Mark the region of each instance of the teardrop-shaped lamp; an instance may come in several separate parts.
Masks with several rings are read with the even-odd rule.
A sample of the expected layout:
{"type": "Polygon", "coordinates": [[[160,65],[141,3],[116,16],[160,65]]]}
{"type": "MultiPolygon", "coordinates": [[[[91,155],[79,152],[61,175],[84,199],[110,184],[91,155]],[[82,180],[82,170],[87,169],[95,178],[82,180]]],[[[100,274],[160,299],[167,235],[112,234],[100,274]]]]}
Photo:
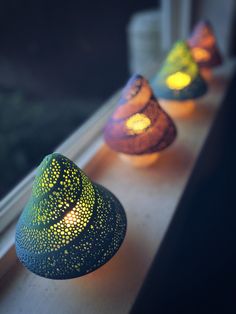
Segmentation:
{"type": "Polygon", "coordinates": [[[222,62],[222,57],[217,45],[216,38],[212,27],[209,21],[200,21],[195,27],[191,35],[188,40],[188,45],[190,46],[192,54],[195,60],[201,68],[202,67],[211,68],[220,65],[222,62]]]}
{"type": "Polygon", "coordinates": [[[173,117],[182,117],[187,116],[193,112],[195,107],[194,99],[204,95],[207,90],[207,84],[200,74],[198,66],[193,58],[190,50],[185,41],[177,41],[167,56],[160,70],[152,80],[151,84],[157,98],[158,97],[161,104],[166,111],[173,117]]]}
{"type": "Polygon", "coordinates": [[[200,75],[198,67],[192,56],[191,52],[188,46],[185,41],[177,41],[167,56],[160,70],[153,79],[151,83],[153,89],[156,96],[163,99],[180,100],[185,100],[194,99],[199,97],[205,94],[207,90],[207,84],[200,75]]]}
{"type": "Polygon", "coordinates": [[[18,221],[16,231],[16,250],[18,258],[31,271],[43,277],[54,279],[67,279],[82,276],[100,267],[113,257],[124,240],[126,229],[126,216],[123,207],[114,195],[103,187],[90,181],[83,171],[67,158],[57,153],[46,156],[38,168],[34,182],[31,196],[18,221]]]}
{"type": "Polygon", "coordinates": [[[169,146],[174,140],[176,136],[176,128],[173,121],[163,110],[154,96],[151,88],[146,79],[140,75],[133,75],[121,93],[121,97],[114,112],[108,121],[105,127],[104,132],[105,141],[111,149],[123,154],[135,156],[141,156],[148,155],[159,152],[169,146]]]}

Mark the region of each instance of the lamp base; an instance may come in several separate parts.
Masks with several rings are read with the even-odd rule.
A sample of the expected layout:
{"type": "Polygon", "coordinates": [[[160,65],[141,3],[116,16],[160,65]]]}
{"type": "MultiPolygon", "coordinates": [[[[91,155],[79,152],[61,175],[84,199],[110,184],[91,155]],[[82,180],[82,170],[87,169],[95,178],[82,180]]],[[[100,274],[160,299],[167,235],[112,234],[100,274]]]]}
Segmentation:
{"type": "Polygon", "coordinates": [[[159,99],[160,104],[165,111],[172,117],[176,118],[180,118],[188,116],[194,111],[195,107],[195,102],[192,100],[183,101],[167,100],[163,99],[159,99]]]}
{"type": "Polygon", "coordinates": [[[212,70],[209,68],[200,68],[200,73],[203,78],[207,81],[210,81],[212,79],[213,75],[212,70]]]}
{"type": "Polygon", "coordinates": [[[120,153],[119,155],[120,157],[123,161],[128,163],[135,167],[140,168],[144,168],[150,166],[156,162],[159,157],[160,154],[158,153],[154,153],[142,155],[132,155],[122,154],[120,153]]]}

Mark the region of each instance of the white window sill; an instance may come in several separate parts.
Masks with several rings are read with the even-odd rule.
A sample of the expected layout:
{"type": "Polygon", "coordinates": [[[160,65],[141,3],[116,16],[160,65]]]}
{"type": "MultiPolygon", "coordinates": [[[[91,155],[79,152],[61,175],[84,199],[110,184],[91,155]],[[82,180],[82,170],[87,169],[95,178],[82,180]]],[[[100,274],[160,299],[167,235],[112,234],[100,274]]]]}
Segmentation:
{"type": "MultiPolygon", "coordinates": [[[[1,308],[3,312],[17,313],[18,308],[24,313],[76,313],[80,312],[97,313],[126,313],[130,310],[149,268],[166,232],[187,184],[220,105],[223,99],[227,85],[234,63],[229,62],[219,70],[227,77],[217,88],[211,87],[207,95],[197,102],[197,110],[190,118],[176,121],[178,132],[178,137],[174,144],[167,150],[163,152],[155,167],[140,169],[133,168],[121,161],[115,153],[110,151],[103,143],[101,135],[103,125],[113,108],[115,99],[109,102],[95,118],[88,122],[87,132],[87,139],[81,140],[80,131],[76,132],[58,151],[73,159],[91,178],[107,187],[120,199],[127,213],[128,223],[127,235],[121,248],[115,256],[105,265],[93,273],[77,279],[62,281],[47,280],[31,273],[18,263],[12,263],[12,256],[9,257],[11,269],[3,278],[0,287],[0,291],[2,295],[1,308]],[[89,133],[95,128],[95,132],[89,133]]],[[[9,249],[13,246],[14,225],[8,240],[9,249]]],[[[5,253],[10,251],[5,248],[0,250],[5,253]]]]}

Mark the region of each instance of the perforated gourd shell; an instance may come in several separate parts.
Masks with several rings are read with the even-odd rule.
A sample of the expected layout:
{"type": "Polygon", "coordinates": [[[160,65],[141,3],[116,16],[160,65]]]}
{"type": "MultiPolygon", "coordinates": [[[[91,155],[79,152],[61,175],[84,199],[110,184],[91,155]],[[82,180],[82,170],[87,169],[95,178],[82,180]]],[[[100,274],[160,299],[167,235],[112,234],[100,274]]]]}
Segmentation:
{"type": "Polygon", "coordinates": [[[41,276],[54,279],[65,279],[77,277],[84,275],[103,265],[116,253],[124,239],[126,230],[126,217],[123,207],[114,195],[103,187],[94,183],[71,161],[62,155],[55,153],[45,157],[38,169],[34,182],[31,196],[18,221],[16,232],[16,250],[18,258],[31,271],[41,276]]]}

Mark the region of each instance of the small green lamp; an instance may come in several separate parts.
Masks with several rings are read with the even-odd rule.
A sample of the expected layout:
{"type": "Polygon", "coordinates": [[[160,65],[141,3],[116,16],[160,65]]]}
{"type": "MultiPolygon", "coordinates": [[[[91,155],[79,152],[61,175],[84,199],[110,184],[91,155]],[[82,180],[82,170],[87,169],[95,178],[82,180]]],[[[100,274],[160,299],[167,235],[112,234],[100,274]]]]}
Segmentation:
{"type": "Polygon", "coordinates": [[[201,77],[197,63],[193,59],[190,49],[185,41],[177,41],[167,56],[160,70],[152,80],[151,85],[154,91],[155,96],[159,99],[160,103],[163,107],[171,116],[180,117],[190,114],[194,110],[195,104],[193,100],[204,95],[207,90],[207,85],[204,79],[201,77]]]}
{"type": "Polygon", "coordinates": [[[54,153],[45,157],[38,169],[33,185],[32,194],[18,221],[16,231],[16,252],[19,259],[29,270],[43,277],[54,279],[67,279],[82,276],[91,272],[100,267],[113,257],[124,240],[126,229],[126,216],[122,205],[112,193],[100,185],[94,183],[69,159],[57,153],[54,153]]]}

